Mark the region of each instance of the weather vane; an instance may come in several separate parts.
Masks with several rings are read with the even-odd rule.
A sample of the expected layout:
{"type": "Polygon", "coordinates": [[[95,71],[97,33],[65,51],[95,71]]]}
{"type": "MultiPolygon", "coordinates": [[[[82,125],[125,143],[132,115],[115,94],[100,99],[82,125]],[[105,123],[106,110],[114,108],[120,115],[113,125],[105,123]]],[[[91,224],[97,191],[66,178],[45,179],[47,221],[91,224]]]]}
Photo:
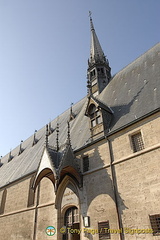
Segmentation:
{"type": "Polygon", "coordinates": [[[92,13],[93,12],[89,11],[89,17],[91,18],[92,13]]]}

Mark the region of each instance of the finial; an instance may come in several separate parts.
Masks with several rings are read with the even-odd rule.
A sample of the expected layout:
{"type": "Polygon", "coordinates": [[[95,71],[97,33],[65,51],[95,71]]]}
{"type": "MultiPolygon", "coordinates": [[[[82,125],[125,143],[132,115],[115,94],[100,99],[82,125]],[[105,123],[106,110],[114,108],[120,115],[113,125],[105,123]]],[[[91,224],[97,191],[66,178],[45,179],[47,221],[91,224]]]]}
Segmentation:
{"type": "Polygon", "coordinates": [[[46,133],[45,138],[46,136],[45,140],[45,144],[47,148],[48,146],[48,134],[49,136],[48,131],[48,124],[46,124],[46,133]]]}
{"type": "Polygon", "coordinates": [[[1,155],[0,157],[0,167],[3,165],[1,161],[2,157],[1,155]]]}
{"type": "Polygon", "coordinates": [[[33,141],[32,146],[34,146],[38,141],[36,138],[36,134],[37,130],[35,130],[33,138],[33,141]]]}
{"type": "Polygon", "coordinates": [[[70,116],[69,121],[73,120],[75,118],[75,114],[74,114],[72,109],[73,103],[71,103],[70,112],[70,116]]]}
{"type": "Polygon", "coordinates": [[[18,155],[20,155],[24,150],[22,147],[23,140],[21,140],[20,147],[18,155]]]}
{"type": "Polygon", "coordinates": [[[68,127],[67,140],[68,144],[71,145],[70,132],[70,125],[69,121],[67,121],[68,127]]]}
{"type": "Polygon", "coordinates": [[[57,146],[57,153],[59,150],[59,123],[57,121],[57,126],[56,130],[57,134],[56,142],[57,146]]]}
{"type": "Polygon", "coordinates": [[[71,103],[71,112],[72,114],[72,109],[73,103],[71,103]]]}
{"type": "Polygon", "coordinates": [[[11,153],[11,148],[10,150],[8,160],[8,162],[12,160],[13,158],[12,154],[11,153]]]}
{"type": "Polygon", "coordinates": [[[53,133],[54,130],[51,125],[51,121],[50,120],[48,125],[49,127],[49,135],[53,133]]]}
{"type": "Polygon", "coordinates": [[[92,12],[90,11],[89,10],[89,16],[91,20],[91,18],[92,12]]]}

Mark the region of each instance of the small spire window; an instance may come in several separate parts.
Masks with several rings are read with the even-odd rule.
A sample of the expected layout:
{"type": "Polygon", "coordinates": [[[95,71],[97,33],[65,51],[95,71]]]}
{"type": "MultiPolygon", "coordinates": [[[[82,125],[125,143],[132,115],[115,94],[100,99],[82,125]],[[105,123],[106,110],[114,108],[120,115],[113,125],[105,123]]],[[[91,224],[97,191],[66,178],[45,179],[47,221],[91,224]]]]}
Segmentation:
{"type": "Polygon", "coordinates": [[[92,72],[91,70],[90,76],[91,78],[95,76],[96,74],[95,68],[92,72]]]}

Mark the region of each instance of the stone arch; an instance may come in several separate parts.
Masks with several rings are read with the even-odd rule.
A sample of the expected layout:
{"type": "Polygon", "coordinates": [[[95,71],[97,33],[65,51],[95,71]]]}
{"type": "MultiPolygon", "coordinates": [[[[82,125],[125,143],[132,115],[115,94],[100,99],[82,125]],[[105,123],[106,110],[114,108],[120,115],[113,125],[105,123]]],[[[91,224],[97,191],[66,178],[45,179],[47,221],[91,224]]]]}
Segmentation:
{"type": "Polygon", "coordinates": [[[33,186],[34,192],[36,189],[36,188],[42,179],[42,178],[46,177],[50,179],[52,182],[54,186],[55,184],[55,180],[54,171],[53,173],[52,169],[48,168],[44,168],[36,177],[34,181],[33,186]]]}
{"type": "Polygon", "coordinates": [[[63,179],[60,184],[56,195],[55,206],[57,209],[61,207],[62,198],[65,190],[68,185],[71,184],[75,190],[76,196],[77,194],[78,199],[80,199],[80,191],[75,180],[70,176],[68,175],[66,175],[63,179]]]}
{"type": "MultiPolygon", "coordinates": [[[[61,182],[58,188],[57,194],[56,195],[55,206],[57,209],[57,228],[60,229],[63,225],[64,227],[64,219],[66,211],[70,208],[75,207],[78,209],[79,215],[80,215],[80,195],[80,190],[77,184],[77,183],[71,176],[67,175],[66,175],[61,182]]],[[[57,231],[57,239],[63,239],[63,235],[59,232],[61,231],[57,231]]]]}

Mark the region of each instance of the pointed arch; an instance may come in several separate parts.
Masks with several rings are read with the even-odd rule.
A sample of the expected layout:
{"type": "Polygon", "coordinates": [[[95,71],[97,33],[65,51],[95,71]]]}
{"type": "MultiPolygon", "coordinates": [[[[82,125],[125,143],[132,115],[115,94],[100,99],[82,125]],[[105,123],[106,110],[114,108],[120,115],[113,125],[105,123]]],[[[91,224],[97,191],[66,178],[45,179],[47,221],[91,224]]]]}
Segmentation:
{"type": "Polygon", "coordinates": [[[56,209],[61,208],[61,204],[64,192],[67,186],[70,184],[72,185],[79,200],[80,202],[80,197],[79,190],[78,186],[76,182],[71,176],[67,175],[63,178],[63,179],[57,191],[55,202],[55,207],[58,208],[56,209]]]}
{"type": "Polygon", "coordinates": [[[73,179],[74,179],[74,180],[78,186],[81,186],[82,185],[82,181],[80,173],[72,166],[66,166],[61,170],[60,175],[60,181],[64,181],[63,180],[67,174],[69,176],[73,179]]]}
{"type": "Polygon", "coordinates": [[[53,185],[55,184],[55,180],[54,171],[53,173],[52,169],[48,168],[44,168],[36,177],[32,187],[34,190],[35,192],[36,188],[42,179],[42,178],[46,177],[50,179],[52,181],[53,185]]]}

